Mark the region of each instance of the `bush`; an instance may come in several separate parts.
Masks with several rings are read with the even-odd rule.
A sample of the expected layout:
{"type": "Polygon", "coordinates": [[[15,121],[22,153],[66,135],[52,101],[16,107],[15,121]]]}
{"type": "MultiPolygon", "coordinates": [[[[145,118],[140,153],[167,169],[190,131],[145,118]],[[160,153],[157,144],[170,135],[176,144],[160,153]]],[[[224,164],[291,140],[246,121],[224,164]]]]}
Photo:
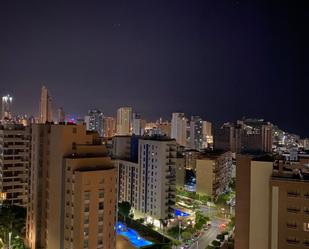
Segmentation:
{"type": "Polygon", "coordinates": [[[191,239],[192,235],[192,233],[187,231],[185,231],[181,233],[181,237],[183,240],[187,240],[191,239]]]}
{"type": "Polygon", "coordinates": [[[222,242],[223,240],[224,242],[224,235],[222,234],[218,234],[216,238],[222,242]]]}
{"type": "Polygon", "coordinates": [[[221,245],[221,243],[219,241],[215,240],[213,242],[212,240],[212,245],[216,247],[220,247],[221,245]]]}

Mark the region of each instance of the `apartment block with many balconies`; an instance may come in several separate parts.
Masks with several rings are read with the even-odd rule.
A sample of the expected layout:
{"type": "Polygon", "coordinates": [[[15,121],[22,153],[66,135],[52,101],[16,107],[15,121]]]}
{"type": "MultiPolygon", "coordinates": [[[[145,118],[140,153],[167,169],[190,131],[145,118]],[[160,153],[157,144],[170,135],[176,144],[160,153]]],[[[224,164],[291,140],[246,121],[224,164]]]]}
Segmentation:
{"type": "Polygon", "coordinates": [[[39,124],[32,126],[31,181],[27,214],[26,239],[31,249],[53,249],[57,248],[68,249],[89,249],[96,248],[115,249],[115,233],[114,229],[116,217],[116,170],[107,154],[105,146],[97,143],[98,134],[87,132],[84,125],[65,125],[39,124]]]}
{"type": "Polygon", "coordinates": [[[22,125],[16,124],[4,124],[0,126],[0,192],[4,193],[6,197],[6,202],[12,205],[22,206],[26,207],[28,202],[28,186],[29,176],[30,154],[30,128],[22,125]]]}

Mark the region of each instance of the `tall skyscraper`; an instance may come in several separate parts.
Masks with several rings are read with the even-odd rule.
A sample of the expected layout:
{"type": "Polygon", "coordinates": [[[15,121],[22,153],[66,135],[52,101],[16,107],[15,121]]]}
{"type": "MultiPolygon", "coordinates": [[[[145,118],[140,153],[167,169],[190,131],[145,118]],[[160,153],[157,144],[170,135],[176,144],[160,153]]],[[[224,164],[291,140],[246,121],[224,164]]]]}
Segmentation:
{"type": "Polygon", "coordinates": [[[8,95],[2,97],[2,101],[1,114],[1,120],[12,120],[12,111],[13,97],[8,94],[8,95]]]}
{"type": "Polygon", "coordinates": [[[44,85],[41,90],[40,108],[40,112],[39,123],[41,123],[52,122],[53,120],[52,100],[47,88],[44,85]]]}
{"type": "Polygon", "coordinates": [[[213,138],[212,127],[212,123],[208,121],[203,121],[203,148],[206,148],[213,145],[213,138]]]}
{"type": "Polygon", "coordinates": [[[32,128],[31,182],[29,193],[29,202],[27,214],[26,237],[30,249],[39,249],[72,248],[77,249],[92,248],[115,249],[115,233],[114,229],[116,217],[116,170],[107,154],[105,146],[97,143],[95,133],[87,133],[85,126],[79,125],[34,124],[32,128]]]}
{"type": "Polygon", "coordinates": [[[182,146],[186,146],[187,144],[187,120],[184,114],[185,113],[172,113],[171,130],[171,138],[174,138],[178,144],[182,146]]]}
{"type": "Polygon", "coordinates": [[[117,110],[117,118],[116,131],[117,135],[127,135],[131,134],[132,124],[132,108],[130,107],[122,107],[117,110]]]}
{"type": "Polygon", "coordinates": [[[191,117],[190,126],[190,147],[191,149],[200,150],[203,148],[203,120],[198,116],[193,116],[191,117]]]}
{"type": "Polygon", "coordinates": [[[113,117],[104,117],[103,120],[103,127],[104,137],[109,138],[113,137],[115,135],[116,131],[116,119],[113,117]]]}
{"type": "Polygon", "coordinates": [[[65,113],[62,107],[61,107],[59,108],[58,109],[58,123],[62,123],[65,122],[65,113]]]}
{"type": "Polygon", "coordinates": [[[6,201],[11,204],[26,207],[28,202],[28,188],[30,160],[30,131],[29,127],[25,127],[20,124],[5,124],[0,126],[0,192],[6,193],[6,201]]]}
{"type": "Polygon", "coordinates": [[[144,135],[145,129],[146,121],[142,119],[141,115],[136,113],[133,113],[132,124],[132,134],[137,135],[144,135]]]}
{"type": "Polygon", "coordinates": [[[86,116],[85,117],[85,121],[87,130],[93,131],[97,131],[99,133],[100,137],[102,137],[104,136],[103,125],[103,118],[104,118],[103,114],[100,110],[96,109],[92,109],[88,111],[88,115],[86,116]]]}

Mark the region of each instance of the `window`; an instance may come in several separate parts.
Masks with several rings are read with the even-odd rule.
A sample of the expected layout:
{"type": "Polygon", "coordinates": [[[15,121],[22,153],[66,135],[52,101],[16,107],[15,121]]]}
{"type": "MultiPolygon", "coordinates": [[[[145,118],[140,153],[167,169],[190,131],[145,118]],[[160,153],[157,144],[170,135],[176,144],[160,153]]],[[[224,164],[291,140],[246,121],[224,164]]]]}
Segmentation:
{"type": "Polygon", "coordinates": [[[84,194],[84,200],[90,200],[90,191],[85,191],[84,194]]]}
{"type": "Polygon", "coordinates": [[[88,243],[89,245],[88,240],[84,240],[83,246],[84,248],[88,248],[88,243]]]}
{"type": "Polygon", "coordinates": [[[84,212],[89,212],[89,204],[87,203],[84,208],[84,212]]]}
{"type": "Polygon", "coordinates": [[[103,202],[99,202],[99,210],[103,210],[104,208],[104,203],[103,202]]]}
{"type": "Polygon", "coordinates": [[[99,198],[104,198],[104,191],[105,190],[101,189],[99,191],[99,198]]]}
{"type": "Polygon", "coordinates": [[[304,231],[309,232],[309,223],[307,222],[305,222],[304,225],[304,231]]]}
{"type": "Polygon", "coordinates": [[[100,213],[99,216],[98,220],[100,221],[98,222],[103,221],[103,213],[100,213]]]}

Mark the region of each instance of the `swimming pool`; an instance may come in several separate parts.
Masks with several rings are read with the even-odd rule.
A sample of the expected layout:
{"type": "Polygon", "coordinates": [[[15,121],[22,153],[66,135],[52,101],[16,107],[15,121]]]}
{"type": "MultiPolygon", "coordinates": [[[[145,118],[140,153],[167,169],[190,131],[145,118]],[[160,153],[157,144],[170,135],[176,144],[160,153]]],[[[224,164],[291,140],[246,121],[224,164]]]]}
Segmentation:
{"type": "Polygon", "coordinates": [[[175,210],[175,216],[186,217],[190,216],[189,215],[189,214],[176,209],[175,210]]]}
{"type": "Polygon", "coordinates": [[[152,245],[153,243],[140,237],[138,233],[134,230],[125,226],[123,223],[119,222],[117,222],[116,227],[116,233],[119,235],[121,235],[129,239],[129,240],[134,247],[139,248],[146,246],[152,245]]]}

